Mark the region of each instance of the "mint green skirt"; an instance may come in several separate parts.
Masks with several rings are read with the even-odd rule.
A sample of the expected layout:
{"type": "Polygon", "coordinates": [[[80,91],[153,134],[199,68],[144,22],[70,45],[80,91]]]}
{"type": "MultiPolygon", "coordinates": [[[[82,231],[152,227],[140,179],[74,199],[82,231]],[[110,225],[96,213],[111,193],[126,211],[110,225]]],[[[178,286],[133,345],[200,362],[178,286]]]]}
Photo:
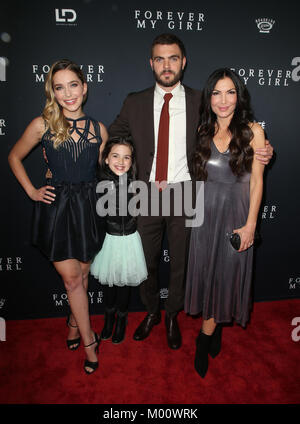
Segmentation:
{"type": "Polygon", "coordinates": [[[137,230],[135,233],[123,236],[117,236],[106,233],[105,239],[102,248],[95,257],[91,265],[90,270],[91,274],[103,284],[111,286],[115,285],[120,286],[137,286],[143,281],[147,279],[148,274],[140,235],[137,230]]]}

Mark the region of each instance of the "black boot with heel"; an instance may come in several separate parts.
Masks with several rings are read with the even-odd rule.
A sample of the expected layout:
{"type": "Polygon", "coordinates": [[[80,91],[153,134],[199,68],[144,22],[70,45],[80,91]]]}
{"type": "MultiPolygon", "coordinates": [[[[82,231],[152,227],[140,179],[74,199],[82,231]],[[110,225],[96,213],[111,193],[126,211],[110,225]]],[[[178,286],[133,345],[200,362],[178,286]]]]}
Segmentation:
{"type": "Polygon", "coordinates": [[[211,337],[211,341],[209,351],[210,356],[213,358],[214,358],[219,354],[221,350],[222,332],[222,328],[223,328],[221,324],[217,324],[217,325],[214,332],[211,337]]]}
{"type": "Polygon", "coordinates": [[[207,372],[208,368],[208,355],[210,347],[211,341],[212,336],[207,335],[201,331],[200,332],[196,340],[196,351],[194,363],[195,369],[199,375],[203,378],[204,378],[207,372]]]}
{"type": "Polygon", "coordinates": [[[121,343],[124,339],[126,330],[127,322],[128,311],[124,312],[117,311],[117,317],[116,324],[113,336],[112,337],[112,343],[117,344],[121,343]]]}
{"type": "Polygon", "coordinates": [[[115,317],[116,309],[114,308],[106,308],[104,314],[104,320],[105,320],[103,329],[101,333],[101,338],[102,340],[106,340],[110,338],[112,336],[114,324],[115,322],[115,317]]]}

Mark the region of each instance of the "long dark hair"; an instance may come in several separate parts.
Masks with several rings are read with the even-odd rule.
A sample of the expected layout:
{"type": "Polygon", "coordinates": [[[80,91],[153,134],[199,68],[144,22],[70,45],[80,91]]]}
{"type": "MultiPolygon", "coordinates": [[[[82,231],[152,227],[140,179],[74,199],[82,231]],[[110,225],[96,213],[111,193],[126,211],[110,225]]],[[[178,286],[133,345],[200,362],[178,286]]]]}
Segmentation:
{"type": "Polygon", "coordinates": [[[232,136],[229,146],[231,157],[229,163],[233,173],[238,176],[242,175],[245,171],[250,172],[254,153],[250,143],[253,137],[253,133],[248,123],[255,121],[250,103],[250,95],[246,87],[237,74],[233,71],[227,68],[221,68],[213,72],[209,77],[202,92],[202,97],[200,111],[200,120],[199,124],[197,145],[192,160],[192,166],[194,177],[200,180],[207,180],[206,164],[211,155],[211,146],[212,140],[218,128],[217,115],[211,110],[211,99],[212,93],[218,81],[227,77],[231,79],[235,87],[237,94],[237,102],[234,114],[228,128],[232,136]]]}
{"type": "Polygon", "coordinates": [[[114,136],[116,137],[110,137],[107,141],[104,148],[102,153],[101,164],[101,168],[105,170],[107,166],[105,162],[112,148],[116,145],[124,145],[129,147],[131,151],[131,158],[132,162],[130,170],[128,172],[130,179],[135,180],[137,175],[136,156],[136,151],[131,137],[130,136],[124,137],[114,136]]]}

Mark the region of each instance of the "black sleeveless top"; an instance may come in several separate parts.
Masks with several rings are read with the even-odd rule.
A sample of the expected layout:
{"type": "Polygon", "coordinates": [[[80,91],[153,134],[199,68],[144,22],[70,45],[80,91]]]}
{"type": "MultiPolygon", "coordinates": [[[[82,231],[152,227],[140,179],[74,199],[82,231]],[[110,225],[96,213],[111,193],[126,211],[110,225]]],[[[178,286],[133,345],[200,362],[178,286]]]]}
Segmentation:
{"type": "Polygon", "coordinates": [[[76,119],[67,118],[71,125],[70,133],[70,137],[65,141],[56,149],[53,146],[53,136],[48,128],[41,140],[42,147],[44,148],[47,159],[47,164],[52,174],[52,183],[76,183],[93,181],[96,177],[96,173],[99,154],[99,149],[102,141],[100,133],[100,127],[97,121],[87,116],[76,119]],[[75,131],[79,136],[78,141],[75,141],[72,135],[75,131]]]}

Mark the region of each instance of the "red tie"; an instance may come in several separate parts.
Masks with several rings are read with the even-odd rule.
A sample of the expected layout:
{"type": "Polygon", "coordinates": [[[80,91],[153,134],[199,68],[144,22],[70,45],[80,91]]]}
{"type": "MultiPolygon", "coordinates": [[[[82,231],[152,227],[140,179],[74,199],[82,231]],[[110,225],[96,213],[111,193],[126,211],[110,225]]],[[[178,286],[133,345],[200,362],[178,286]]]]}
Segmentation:
{"type": "Polygon", "coordinates": [[[172,93],[168,93],[164,95],[164,103],[161,111],[159,127],[158,136],[157,152],[156,163],[156,172],[155,181],[159,182],[163,181],[167,181],[168,173],[168,162],[169,140],[169,102],[172,97],[172,93]]]}

